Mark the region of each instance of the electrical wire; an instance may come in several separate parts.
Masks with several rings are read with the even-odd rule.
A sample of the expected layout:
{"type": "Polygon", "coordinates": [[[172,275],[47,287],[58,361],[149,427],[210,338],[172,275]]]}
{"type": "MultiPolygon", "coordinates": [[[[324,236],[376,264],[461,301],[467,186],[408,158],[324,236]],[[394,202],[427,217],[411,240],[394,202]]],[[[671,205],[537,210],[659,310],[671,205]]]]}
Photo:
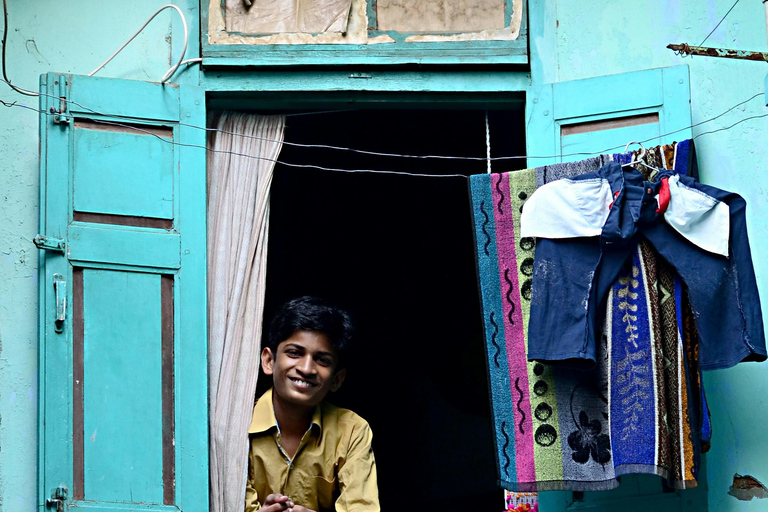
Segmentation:
{"type": "Polygon", "coordinates": [[[413,173],[401,171],[391,171],[367,169],[344,169],[332,168],[311,164],[299,164],[282,161],[281,160],[229,151],[216,150],[206,146],[177,142],[169,138],[161,136],[149,130],[145,130],[136,126],[104,120],[92,119],[92,121],[98,124],[102,124],[129,129],[150,135],[164,142],[184,147],[197,148],[212,152],[237,156],[260,160],[264,160],[295,168],[308,168],[327,171],[354,173],[370,173],[400,175],[422,177],[467,177],[461,174],[427,174],[413,173]]]}
{"type": "Polygon", "coordinates": [[[712,30],[704,39],[698,46],[701,47],[716,30],[739,2],[741,0],[736,0],[734,4],[731,7],[712,30]]]}
{"type": "Polygon", "coordinates": [[[137,37],[150,22],[161,12],[166,9],[174,9],[179,15],[182,21],[184,32],[184,38],[182,50],[179,59],[176,64],[169,69],[162,77],[161,83],[165,83],[176,71],[182,63],[187,50],[188,38],[188,29],[186,20],[184,14],[178,6],[171,4],[166,4],[158,9],[155,13],[151,15],[143,25],[129,38],[111,55],[107,59],[86,76],[92,76],[101,69],[122,51],[133,39],[137,37]]]}
{"type": "MultiPolygon", "coordinates": [[[[184,31],[184,39],[182,51],[177,63],[169,68],[163,76],[160,83],[164,83],[172,77],[180,67],[202,62],[202,58],[196,58],[183,60],[186,53],[188,42],[188,28],[185,16],[179,7],[172,4],[167,4],[158,9],[139,29],[108,58],[87,76],[92,76],[101,69],[126,47],[159,13],[166,9],[171,8],[177,11],[181,19],[184,31]]],[[[6,52],[8,29],[8,17],[7,0],[3,0],[4,22],[2,40],[2,71],[3,81],[15,91],[23,95],[35,97],[40,96],[40,93],[20,88],[11,83],[7,75],[6,66],[6,52]]]]}
{"type": "MultiPolygon", "coordinates": [[[[340,150],[369,155],[373,156],[394,157],[421,159],[438,159],[459,160],[486,161],[487,157],[469,157],[434,155],[407,155],[363,150],[330,145],[318,144],[306,144],[287,142],[284,141],[283,144],[296,147],[319,149],[340,150]]],[[[279,142],[273,139],[230,132],[213,128],[209,128],[182,122],[179,122],[180,125],[209,132],[216,132],[236,136],[243,138],[271,142],[279,142]]],[[[73,100],[68,100],[68,102],[79,107],[88,112],[97,115],[107,117],[127,119],[134,119],[129,116],[125,116],[100,112],[78,102],[73,100]]],[[[317,112],[290,114],[287,116],[292,116],[338,112],[344,112],[353,111],[350,109],[336,110],[321,112],[317,112]]],[[[526,156],[514,156],[510,157],[494,157],[490,160],[501,160],[527,158],[526,156]]],[[[45,93],[40,93],[44,96],[50,97],[59,100],[58,96],[45,93]]],[[[543,158],[553,158],[551,157],[540,157],[543,158]]],[[[570,155],[560,155],[563,156],[572,156],[570,155]]]]}
{"type": "MultiPolygon", "coordinates": [[[[438,159],[480,161],[498,161],[522,159],[548,159],[575,156],[588,156],[598,154],[604,154],[614,150],[622,148],[623,144],[593,152],[579,152],[556,155],[539,156],[533,155],[524,155],[493,157],[470,157],[439,155],[407,155],[391,153],[370,151],[322,144],[303,144],[284,141],[283,144],[296,147],[350,151],[355,153],[375,156],[423,159],[438,159]]],[[[712,118],[704,120],[686,127],[637,142],[644,143],[649,142],[714,121],[735,109],[763,95],[763,92],[758,92],[749,98],[740,102],[712,118]]],[[[180,124],[188,127],[221,133],[229,135],[269,142],[280,142],[270,139],[256,136],[252,136],[211,128],[206,128],[181,122],[180,124]]]]}
{"type": "Polygon", "coordinates": [[[2,62],[2,75],[5,82],[14,90],[20,94],[34,97],[39,96],[39,93],[20,88],[13,85],[7,75],[6,68],[6,52],[8,28],[8,19],[7,0],[3,0],[4,24],[2,40],[2,54],[1,58],[2,62]]]}
{"type": "Polygon", "coordinates": [[[709,131],[700,133],[693,137],[694,140],[704,135],[715,133],[722,131],[726,131],[731,129],[737,125],[750,120],[755,119],[768,117],[768,113],[765,114],[750,116],[742,119],[730,125],[731,126],[724,127],[709,131]]]}
{"type": "MultiPolygon", "coordinates": [[[[475,161],[487,161],[489,157],[471,157],[440,155],[411,155],[370,151],[344,147],[319,144],[304,144],[284,141],[283,144],[295,147],[314,149],[327,149],[345,151],[375,156],[423,159],[437,159],[475,161]]],[[[623,144],[614,147],[592,152],[581,152],[542,156],[538,155],[524,155],[493,157],[489,160],[496,161],[527,159],[549,159],[576,156],[589,156],[597,154],[606,154],[623,147],[623,144]]],[[[716,116],[670,132],[639,141],[641,143],[646,143],[706,124],[722,117],[737,108],[764,94],[760,92],[734,105],[716,116]]],[[[247,135],[180,122],[180,125],[209,132],[216,132],[248,139],[252,139],[270,142],[280,142],[269,138],[247,135]]],[[[347,172],[379,172],[414,175],[413,174],[394,171],[355,170],[335,169],[312,165],[292,164],[284,162],[276,161],[285,165],[295,167],[306,167],[347,172]]],[[[128,116],[112,115],[100,112],[70,99],[69,102],[95,115],[121,119],[134,120],[128,116]]],[[[3,106],[10,107],[14,106],[24,108],[48,115],[52,115],[51,113],[16,103],[10,103],[0,100],[3,106]]],[[[127,124],[120,124],[109,121],[92,119],[96,122],[110,123],[142,132],[140,128],[127,124]]],[[[749,120],[768,116],[764,114],[745,118],[731,125],[727,129],[749,120]]],[[[697,134],[693,139],[710,133],[723,132],[723,128],[697,134]]],[[[44,93],[42,95],[59,100],[58,96],[44,93]]],[[[183,144],[151,134],[166,141],[182,145],[183,144]]],[[[425,174],[419,176],[457,176],[455,175],[429,175],[425,174]]],[[[203,146],[190,145],[190,147],[198,147],[209,150],[203,146]]],[[[238,156],[251,156],[233,153],[238,156]]]]}
{"type": "Polygon", "coordinates": [[[169,69],[164,76],[164,80],[160,81],[162,83],[171,78],[175,74],[176,70],[182,66],[188,66],[192,64],[198,63],[202,63],[203,59],[201,58],[191,58],[193,59],[188,59],[181,62],[177,65],[177,69],[169,69]]]}
{"type": "MultiPolygon", "coordinates": [[[[437,159],[475,161],[487,161],[489,157],[471,157],[440,155],[409,155],[393,153],[371,151],[345,147],[321,144],[306,144],[284,141],[284,145],[295,147],[344,151],[374,156],[422,159],[437,159]]],[[[579,152],[544,156],[526,155],[491,157],[490,161],[498,161],[522,159],[548,159],[575,156],[587,156],[607,153],[623,147],[619,145],[594,152],[579,152]]],[[[748,98],[738,103],[716,116],[680,129],[646,139],[638,142],[643,143],[649,142],[714,121],[735,109],[763,95],[763,92],[759,92],[748,98]]],[[[263,137],[241,134],[215,128],[209,128],[182,122],[178,122],[180,125],[209,132],[215,132],[255,140],[270,142],[280,142],[273,139],[263,137]]],[[[112,115],[95,110],[73,100],[68,101],[89,112],[100,116],[132,120],[130,116],[112,115]]],[[[58,96],[43,93],[43,95],[59,100],[58,96]]],[[[350,110],[335,110],[326,112],[342,112],[350,110]]]]}
{"type": "Polygon", "coordinates": [[[287,117],[295,117],[311,115],[326,114],[331,113],[352,112],[357,109],[337,109],[335,110],[315,111],[284,114],[287,117]]]}
{"type": "Polygon", "coordinates": [[[691,128],[693,128],[712,121],[724,116],[724,115],[756,98],[764,95],[764,92],[758,92],[749,98],[740,102],[714,117],[691,125],[691,128]]]}
{"type": "MultiPolygon", "coordinates": [[[[150,135],[166,143],[183,147],[196,148],[215,153],[227,154],[252,159],[265,160],[294,168],[307,168],[333,172],[356,173],[367,173],[386,174],[433,178],[440,178],[447,177],[454,178],[458,177],[467,178],[461,174],[424,174],[399,171],[393,171],[366,169],[343,169],[326,167],[312,164],[297,164],[269,158],[230,151],[215,150],[205,146],[178,142],[166,137],[161,136],[151,131],[143,129],[133,125],[98,119],[90,119],[96,123],[119,127],[150,135]]],[[[701,133],[693,137],[694,140],[702,136],[729,130],[742,123],[750,120],[768,117],[768,113],[764,114],[746,117],[728,126],[701,133]]],[[[24,105],[16,102],[10,103],[0,100],[0,104],[6,107],[16,107],[26,109],[49,116],[55,114],[49,112],[24,105]]],[[[709,122],[737,107],[735,106],[714,118],[692,125],[688,128],[709,122]]],[[[552,158],[557,157],[531,157],[522,156],[513,158],[552,158]]],[[[670,134],[666,134],[640,142],[647,142],[670,134]]],[[[609,150],[621,148],[623,146],[618,146],[609,150]]],[[[573,154],[557,156],[573,156],[573,154]]],[[[455,157],[469,159],[470,157],[455,157]]],[[[586,153],[592,155],[596,153],[586,153]]]]}

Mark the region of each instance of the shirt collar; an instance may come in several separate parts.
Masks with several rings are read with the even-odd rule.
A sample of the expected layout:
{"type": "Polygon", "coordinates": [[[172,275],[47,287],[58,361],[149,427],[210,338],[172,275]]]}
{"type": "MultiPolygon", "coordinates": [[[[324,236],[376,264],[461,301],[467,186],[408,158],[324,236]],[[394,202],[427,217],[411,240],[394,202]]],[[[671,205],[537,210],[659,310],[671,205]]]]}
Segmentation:
{"type": "MultiPolygon", "coordinates": [[[[279,429],[276,419],[272,402],[272,397],[273,389],[271,388],[261,396],[256,403],[253,409],[252,419],[248,431],[249,434],[266,432],[274,427],[279,429]]],[[[322,415],[321,406],[317,405],[313,413],[312,424],[317,427],[318,434],[322,433],[322,415]]]]}

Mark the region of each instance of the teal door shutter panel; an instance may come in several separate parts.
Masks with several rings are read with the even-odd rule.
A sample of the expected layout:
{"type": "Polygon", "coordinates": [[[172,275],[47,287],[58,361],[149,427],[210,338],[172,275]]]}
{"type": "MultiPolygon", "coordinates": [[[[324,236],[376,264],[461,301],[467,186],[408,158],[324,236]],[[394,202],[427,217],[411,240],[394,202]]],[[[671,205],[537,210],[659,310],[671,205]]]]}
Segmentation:
{"type": "Polygon", "coordinates": [[[604,153],[621,153],[629,141],[643,141],[647,147],[691,138],[690,89],[688,67],[684,65],[549,84],[535,85],[530,90],[526,106],[528,167],[536,167],[561,162],[577,161],[604,153]]]}
{"type": "Polygon", "coordinates": [[[205,130],[193,126],[206,126],[203,89],[134,81],[48,73],[41,77],[41,221],[36,244],[40,247],[39,448],[39,503],[41,510],[84,509],[103,511],[207,511],[208,490],[205,130]]]}

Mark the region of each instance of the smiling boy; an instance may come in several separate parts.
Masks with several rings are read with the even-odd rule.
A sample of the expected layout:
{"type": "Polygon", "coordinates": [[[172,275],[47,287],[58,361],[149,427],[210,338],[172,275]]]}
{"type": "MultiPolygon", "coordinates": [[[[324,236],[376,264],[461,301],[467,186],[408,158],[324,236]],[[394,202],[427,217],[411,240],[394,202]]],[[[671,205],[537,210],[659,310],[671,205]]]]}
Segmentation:
{"type": "Polygon", "coordinates": [[[261,354],[262,368],[265,374],[272,377],[273,387],[260,398],[254,407],[249,433],[250,449],[245,511],[282,512],[379,512],[375,461],[371,447],[372,434],[367,422],[350,410],[335,407],[323,401],[328,392],[338,390],[346,375],[344,355],[352,333],[352,321],[347,313],[318,298],[302,297],[285,303],[272,322],[267,343],[261,354]]]}

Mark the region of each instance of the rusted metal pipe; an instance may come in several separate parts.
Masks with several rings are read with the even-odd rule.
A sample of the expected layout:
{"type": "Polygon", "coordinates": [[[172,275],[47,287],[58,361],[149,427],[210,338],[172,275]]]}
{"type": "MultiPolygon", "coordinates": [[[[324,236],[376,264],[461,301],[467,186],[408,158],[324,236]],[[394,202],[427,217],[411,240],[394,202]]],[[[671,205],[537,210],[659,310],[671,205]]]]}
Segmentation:
{"type": "Polygon", "coordinates": [[[736,59],[768,62],[768,52],[759,52],[728,49],[709,47],[692,46],[685,43],[680,44],[670,44],[666,47],[682,55],[692,55],[736,59]]]}

